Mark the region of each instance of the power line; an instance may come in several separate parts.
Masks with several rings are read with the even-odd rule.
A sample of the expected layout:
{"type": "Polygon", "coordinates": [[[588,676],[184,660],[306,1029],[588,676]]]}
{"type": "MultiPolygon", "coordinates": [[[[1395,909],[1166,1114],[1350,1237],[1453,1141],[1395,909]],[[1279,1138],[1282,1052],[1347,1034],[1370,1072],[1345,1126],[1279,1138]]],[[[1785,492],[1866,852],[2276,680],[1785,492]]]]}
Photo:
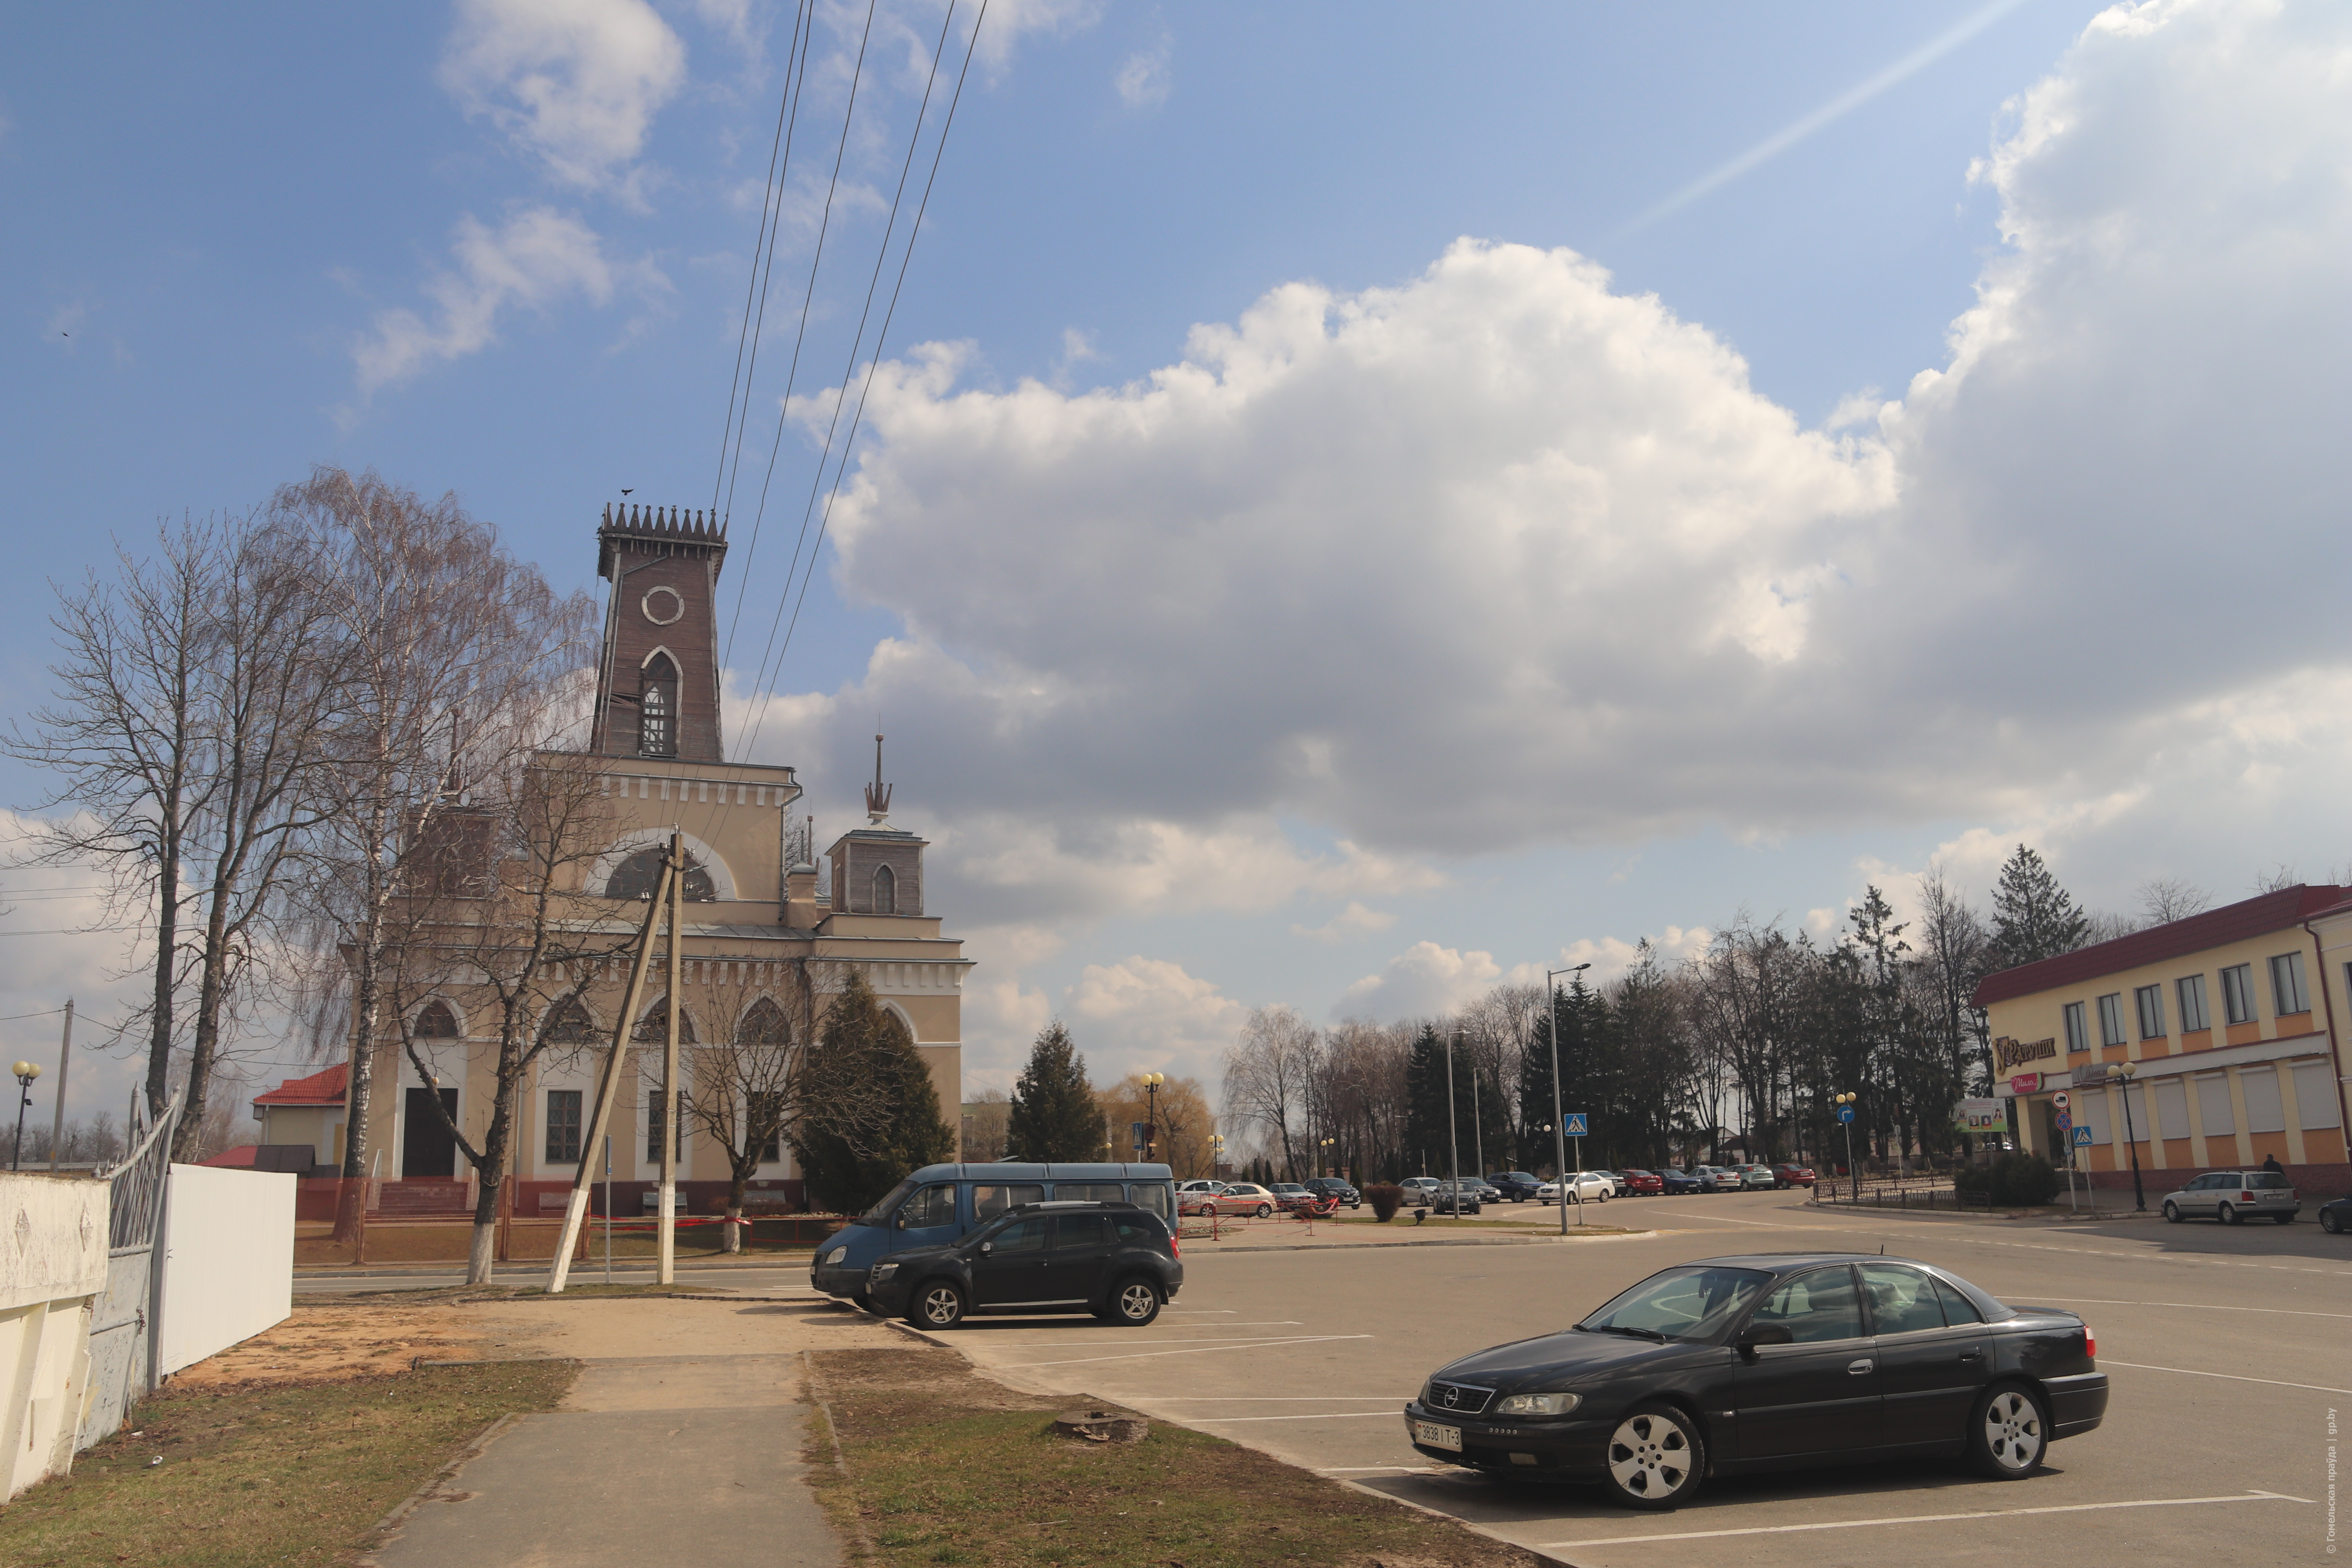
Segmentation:
{"type": "MultiPolygon", "coordinates": [[[[813,575],[816,559],[829,528],[830,516],[845,474],[846,467],[862,419],[863,409],[880,360],[888,328],[893,319],[910,262],[913,250],[943,156],[982,26],[984,23],[989,0],[983,0],[977,14],[964,59],[960,68],[958,79],[935,150],[933,162],[927,174],[927,180],[915,219],[910,228],[891,297],[880,328],[877,331],[873,357],[868,363],[867,371],[849,431],[844,442],[840,458],[836,465],[833,489],[827,497],[815,543],[810,554],[807,569],[803,573],[799,595],[795,597],[792,623],[786,627],[782,645],[776,651],[776,669],[780,675],[784,653],[788,650],[792,635],[796,628],[801,602],[804,600],[808,584],[813,575]]],[[[767,666],[764,655],[761,667],[762,676],[757,714],[741,754],[747,757],[763,721],[768,700],[766,673],[767,666]]],[[[821,484],[824,458],[820,455],[818,476],[821,484]]],[[[927,84],[926,105],[929,90],[927,84]]],[[[919,136],[919,118],[917,130],[919,136]]],[[[782,608],[780,600],[779,614],[782,608]]]]}

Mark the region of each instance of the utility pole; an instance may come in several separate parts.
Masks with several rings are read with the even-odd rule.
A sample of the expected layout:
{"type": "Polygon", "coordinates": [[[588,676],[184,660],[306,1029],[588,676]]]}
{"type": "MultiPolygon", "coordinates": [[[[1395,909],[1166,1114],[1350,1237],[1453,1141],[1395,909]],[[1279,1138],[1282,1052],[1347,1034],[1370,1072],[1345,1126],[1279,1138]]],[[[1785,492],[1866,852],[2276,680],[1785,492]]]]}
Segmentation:
{"type": "Polygon", "coordinates": [[[670,841],[669,933],[667,954],[667,994],[663,1074],[664,1092],[658,1203],[657,1280],[664,1286],[675,1283],[675,1262],[677,1135],[680,1121],[678,1063],[682,948],[683,887],[686,865],[681,831],[674,826],[670,841]]]}
{"type": "Polygon", "coordinates": [[[1566,1142],[1558,1045],[1559,1023],[1558,994],[1554,980],[1559,973],[1579,974],[1591,966],[1589,963],[1562,969],[1547,970],[1547,995],[1550,1011],[1546,1024],[1551,1057],[1552,1098],[1555,1105],[1552,1124],[1556,1144],[1556,1179],[1559,1185],[1559,1224],[1563,1238],[1568,1234],[1568,1176],[1566,1142]]]}
{"type": "Polygon", "coordinates": [[[59,1168],[71,1037],[75,1009],[75,1002],[69,997],[65,1007],[51,1144],[50,1173],[57,1173],[59,1168]]]}
{"type": "Polygon", "coordinates": [[[1449,1120],[1449,1193],[1450,1213],[1458,1217],[1460,1214],[1458,1167],[1458,1120],[1456,1114],[1454,1079],[1454,1039],[1458,1031],[1453,1031],[1446,1037],[1447,1101],[1449,1120]]]}

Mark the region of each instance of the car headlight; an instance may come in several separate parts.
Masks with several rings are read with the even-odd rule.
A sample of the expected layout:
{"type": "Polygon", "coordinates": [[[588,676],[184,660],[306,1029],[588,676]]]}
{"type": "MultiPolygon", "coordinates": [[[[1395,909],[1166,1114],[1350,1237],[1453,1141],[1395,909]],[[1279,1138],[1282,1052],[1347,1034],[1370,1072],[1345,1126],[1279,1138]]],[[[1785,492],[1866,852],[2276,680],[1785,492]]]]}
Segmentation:
{"type": "Polygon", "coordinates": [[[824,1260],[827,1265],[839,1265],[845,1260],[847,1249],[845,1246],[835,1247],[827,1254],[824,1260]]]}
{"type": "Polygon", "coordinates": [[[1496,1415],[1559,1415],[1572,1412],[1580,1403],[1579,1395],[1570,1393],[1515,1394],[1499,1401],[1494,1410],[1496,1415]]]}
{"type": "Polygon", "coordinates": [[[895,1275],[898,1268],[898,1265],[892,1262],[882,1262],[874,1266],[869,1272],[869,1282],[875,1284],[882,1283],[895,1275]]]}

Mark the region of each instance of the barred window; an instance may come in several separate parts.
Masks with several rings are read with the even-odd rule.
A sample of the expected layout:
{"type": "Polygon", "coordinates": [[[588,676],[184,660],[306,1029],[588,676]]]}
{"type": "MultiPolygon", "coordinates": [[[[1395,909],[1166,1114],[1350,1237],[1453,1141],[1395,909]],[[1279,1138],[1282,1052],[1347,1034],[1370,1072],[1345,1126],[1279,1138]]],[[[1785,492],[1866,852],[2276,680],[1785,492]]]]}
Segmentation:
{"type": "Polygon", "coordinates": [[[577,1163],[581,1157],[583,1092],[576,1089],[555,1089],[547,1091],[546,1140],[546,1161],[551,1163],[577,1163]]]}
{"type": "Polygon", "coordinates": [[[677,749],[677,669],[666,655],[656,655],[642,670],[640,695],[640,755],[658,757],[674,756],[677,749]]]}

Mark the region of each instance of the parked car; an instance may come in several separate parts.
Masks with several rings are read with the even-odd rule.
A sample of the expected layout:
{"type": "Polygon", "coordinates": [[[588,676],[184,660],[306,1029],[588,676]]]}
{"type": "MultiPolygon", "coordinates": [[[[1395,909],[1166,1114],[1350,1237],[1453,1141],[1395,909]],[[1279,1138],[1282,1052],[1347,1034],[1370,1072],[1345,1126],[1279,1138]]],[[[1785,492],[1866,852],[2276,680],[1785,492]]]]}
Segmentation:
{"type": "Polygon", "coordinates": [[[1404,1195],[1405,1205],[1416,1207],[1427,1207],[1432,1204],[1441,1184],[1437,1178],[1423,1176],[1405,1178],[1400,1184],[1404,1195]]]}
{"type": "Polygon", "coordinates": [[[1735,1167],[1742,1190],[1774,1189],[1779,1185],[1771,1166],[1760,1163],[1751,1163],[1735,1167]]]}
{"type": "Polygon", "coordinates": [[[2340,1234],[2352,1227],[2352,1195],[2336,1199],[2321,1206],[2318,1212],[2318,1218],[2323,1229],[2330,1234],[2340,1234]]]}
{"type": "Polygon", "coordinates": [[[1597,1170],[1591,1173],[1605,1181],[1609,1185],[1609,1195],[1612,1197],[1620,1194],[1623,1189],[1621,1173],[1609,1170],[1597,1170]]]}
{"type": "Polygon", "coordinates": [[[1691,1171],[1680,1168],[1666,1167],[1658,1172],[1664,1194],[1670,1195],[1696,1194],[1706,1190],[1702,1184],[1701,1178],[1691,1171]]]}
{"type": "Polygon", "coordinates": [[[1177,1209],[1180,1216],[1213,1215],[1216,1198],[1225,1190],[1225,1184],[1202,1184],[1180,1191],[1177,1195],[1177,1209]]]}
{"type": "Polygon", "coordinates": [[[1498,1194],[1497,1201],[1523,1202],[1534,1196],[1541,1183],[1538,1178],[1527,1172],[1507,1171],[1487,1174],[1485,1179],[1487,1184],[1498,1194]]]}
{"type": "Polygon", "coordinates": [[[1730,1256],[1670,1268],[1637,1284],[1565,1331],[1490,1348],[1440,1367],[1403,1412],[1409,1441],[1425,1458],[1517,1479],[1597,1480],[1623,1507],[1656,1510],[1690,1502],[1706,1477],[1807,1463],[1846,1467],[1856,1460],[1949,1455],[1998,1479],[2023,1479],[2039,1468],[2051,1443],[2099,1426],[2109,1400],[2090,1327],[2071,1311],[2009,1306],[1948,1271],[1906,1259],[1847,1253],[1730,1256]]]}
{"type": "MultiPolygon", "coordinates": [[[[1612,1185],[1597,1172],[1572,1172],[1565,1188],[1569,1203],[1606,1202],[1611,1194],[1612,1185]]],[[[1538,1203],[1548,1205],[1562,1201],[1563,1184],[1554,1182],[1544,1184],[1538,1191],[1538,1203]]]]}
{"type": "Polygon", "coordinates": [[[1233,1183],[1213,1197],[1203,1212],[1214,1215],[1244,1215],[1261,1218],[1270,1216],[1280,1205],[1274,1192],[1265,1187],[1247,1183],[1233,1183]]]}
{"type": "Polygon", "coordinates": [[[1740,1190],[1740,1182],[1737,1172],[1728,1167],[1711,1165],[1698,1167],[1715,1184],[1705,1190],[1712,1192],[1728,1192],[1740,1190]]]}
{"type": "Polygon", "coordinates": [[[1457,1184],[1440,1181],[1432,1195],[1431,1207],[1433,1213],[1453,1214],[1478,1214],[1486,1199],[1485,1183],[1475,1178],[1462,1178],[1457,1184]]]}
{"type": "Polygon", "coordinates": [[[1318,1209],[1330,1201],[1322,1194],[1307,1184],[1298,1183],[1278,1183],[1271,1188],[1276,1204],[1286,1212],[1318,1209]]]}
{"type": "Polygon", "coordinates": [[[1633,1169],[1621,1173],[1622,1191],[1629,1195],[1656,1195],[1664,1191],[1663,1180],[1657,1173],[1645,1170],[1633,1169]]]}
{"type": "Polygon", "coordinates": [[[1360,1191],[1342,1178],[1320,1176],[1308,1179],[1304,1184],[1311,1190],[1351,1209],[1360,1207],[1362,1200],[1360,1191]]]}
{"type": "Polygon", "coordinates": [[[1812,1167],[1789,1163],[1783,1163],[1771,1167],[1777,1186],[1783,1189],[1800,1186],[1811,1189],[1816,1183],[1816,1174],[1812,1167]]]}
{"type": "Polygon", "coordinates": [[[2292,1223],[2302,1205],[2284,1173],[2263,1170],[2208,1173],[2163,1198],[2160,1207],[2164,1219],[2176,1224],[2189,1217],[2213,1217],[2224,1224],[2236,1224],[2246,1218],[2268,1217],[2281,1224],[2292,1223]]]}
{"type": "Polygon", "coordinates": [[[1090,1311],[1104,1321],[1128,1326],[1148,1325],[1181,1287],[1183,1271],[1177,1239],[1160,1216],[1129,1203],[1051,1203],[1018,1205],[955,1243],[885,1255],[869,1271],[868,1294],[884,1315],[902,1315],[919,1329],[956,1328],[969,1313],[1064,1309],[1090,1311]]]}
{"type": "Polygon", "coordinates": [[[1210,1179],[1192,1179],[1181,1184],[1177,1189],[1179,1195],[1190,1192],[1217,1193],[1224,1189],[1226,1183],[1210,1179]]]}

